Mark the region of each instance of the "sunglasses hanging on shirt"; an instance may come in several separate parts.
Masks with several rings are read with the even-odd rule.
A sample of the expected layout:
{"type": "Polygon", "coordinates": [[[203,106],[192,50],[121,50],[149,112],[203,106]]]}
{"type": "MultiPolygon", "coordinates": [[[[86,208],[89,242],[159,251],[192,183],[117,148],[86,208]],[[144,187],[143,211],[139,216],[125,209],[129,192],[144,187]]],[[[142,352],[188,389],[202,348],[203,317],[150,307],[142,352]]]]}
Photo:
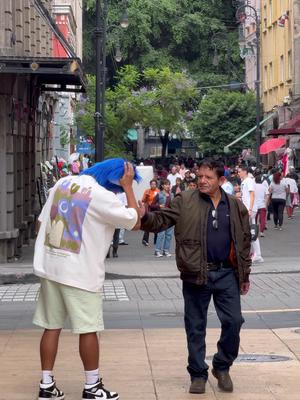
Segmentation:
{"type": "Polygon", "coordinates": [[[212,225],[214,230],[218,230],[218,215],[217,210],[213,209],[212,212],[212,216],[213,220],[212,221],[212,225]]]}

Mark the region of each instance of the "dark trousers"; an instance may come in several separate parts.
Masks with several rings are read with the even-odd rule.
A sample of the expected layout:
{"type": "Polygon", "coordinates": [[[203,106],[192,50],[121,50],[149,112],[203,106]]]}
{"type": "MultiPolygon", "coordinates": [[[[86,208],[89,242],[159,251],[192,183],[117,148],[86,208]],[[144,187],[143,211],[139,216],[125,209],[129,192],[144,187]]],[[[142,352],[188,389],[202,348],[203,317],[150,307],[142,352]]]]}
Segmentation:
{"type": "Polygon", "coordinates": [[[185,312],[185,328],[187,337],[188,353],[188,365],[187,369],[192,379],[196,377],[208,378],[208,366],[205,361],[206,351],[206,345],[205,340],[206,332],[208,308],[212,295],[217,315],[221,323],[221,335],[217,345],[217,353],[214,355],[212,365],[215,370],[228,370],[238,355],[240,340],[240,330],[244,320],[241,313],[240,291],[237,279],[232,269],[221,268],[219,271],[209,271],[208,284],[200,286],[189,282],[183,282],[183,292],[185,312]]]}
{"type": "Polygon", "coordinates": [[[279,223],[279,226],[282,226],[283,222],[283,218],[284,210],[286,202],[284,199],[272,199],[273,215],[274,223],[276,227],[279,223]]]}
{"type": "MultiPolygon", "coordinates": [[[[150,233],[145,231],[144,232],[142,240],[147,242],[148,244],[149,242],[149,237],[150,233]]],[[[157,236],[156,232],[154,235],[154,244],[156,244],[157,236]]]]}

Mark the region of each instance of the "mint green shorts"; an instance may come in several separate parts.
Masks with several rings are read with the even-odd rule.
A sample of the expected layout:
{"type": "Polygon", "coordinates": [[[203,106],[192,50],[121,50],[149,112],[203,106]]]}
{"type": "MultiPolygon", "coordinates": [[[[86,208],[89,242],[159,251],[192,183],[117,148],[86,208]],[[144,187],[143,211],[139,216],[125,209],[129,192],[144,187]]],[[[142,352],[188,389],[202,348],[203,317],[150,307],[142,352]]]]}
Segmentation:
{"type": "Polygon", "coordinates": [[[62,329],[68,316],[69,318],[73,333],[80,334],[102,331],[104,329],[103,320],[103,309],[101,293],[91,292],[62,284],[46,279],[41,279],[41,286],[36,310],[33,319],[33,323],[46,329],[62,329]]]}

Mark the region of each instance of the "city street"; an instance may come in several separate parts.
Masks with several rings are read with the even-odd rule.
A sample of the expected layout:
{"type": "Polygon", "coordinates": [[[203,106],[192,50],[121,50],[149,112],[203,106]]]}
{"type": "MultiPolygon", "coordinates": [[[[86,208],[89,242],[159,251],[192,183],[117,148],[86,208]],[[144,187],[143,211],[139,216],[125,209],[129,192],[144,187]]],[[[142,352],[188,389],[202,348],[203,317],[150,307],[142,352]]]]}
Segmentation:
{"type": "MultiPolygon", "coordinates": [[[[108,386],[120,391],[123,400],[132,399],[132,390],[136,399],[188,399],[197,397],[187,394],[188,378],[185,371],[186,359],[185,333],[183,327],[183,306],[180,281],[173,257],[155,259],[153,245],[145,248],[141,243],[141,232],[126,232],[127,246],[119,246],[119,258],[109,259],[107,263],[107,278],[104,288],[104,316],[106,331],[101,335],[103,345],[102,356],[103,374],[108,386]]],[[[214,378],[210,379],[206,394],[201,399],[287,399],[299,399],[300,347],[300,270],[297,254],[300,241],[299,223],[300,213],[297,211],[295,220],[286,220],[283,232],[273,230],[271,220],[265,238],[260,239],[265,263],[252,266],[251,292],[243,298],[243,311],[245,319],[241,344],[241,359],[234,365],[232,372],[236,387],[234,394],[223,394],[217,390],[214,378]],[[282,359],[275,356],[288,358],[282,359]]],[[[32,326],[31,321],[39,288],[39,283],[33,281],[30,263],[33,248],[28,248],[23,259],[13,264],[1,265],[2,278],[11,269],[15,275],[15,284],[0,285],[0,325],[1,371],[0,399],[28,399],[35,395],[37,382],[39,378],[38,342],[41,331],[32,326]],[[20,370],[26,378],[23,385],[24,393],[17,394],[12,384],[20,370]]],[[[70,399],[80,399],[81,366],[77,352],[76,338],[67,329],[63,336],[56,372],[70,399]],[[65,375],[66,368],[71,372],[65,375]]],[[[209,313],[207,340],[208,344],[207,353],[209,359],[214,353],[219,332],[219,324],[212,304],[209,313]]]]}

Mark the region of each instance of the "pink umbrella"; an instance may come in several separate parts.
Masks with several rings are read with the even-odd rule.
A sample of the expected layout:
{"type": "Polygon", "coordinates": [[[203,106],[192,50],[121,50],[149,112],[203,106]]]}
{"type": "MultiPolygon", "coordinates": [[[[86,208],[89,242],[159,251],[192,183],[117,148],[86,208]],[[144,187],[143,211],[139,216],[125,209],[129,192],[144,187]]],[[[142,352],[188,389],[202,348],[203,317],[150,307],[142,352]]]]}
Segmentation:
{"type": "Polygon", "coordinates": [[[271,153],[269,152],[275,151],[282,147],[286,143],[286,139],[284,138],[273,138],[264,142],[260,147],[260,153],[261,155],[271,153]]]}

